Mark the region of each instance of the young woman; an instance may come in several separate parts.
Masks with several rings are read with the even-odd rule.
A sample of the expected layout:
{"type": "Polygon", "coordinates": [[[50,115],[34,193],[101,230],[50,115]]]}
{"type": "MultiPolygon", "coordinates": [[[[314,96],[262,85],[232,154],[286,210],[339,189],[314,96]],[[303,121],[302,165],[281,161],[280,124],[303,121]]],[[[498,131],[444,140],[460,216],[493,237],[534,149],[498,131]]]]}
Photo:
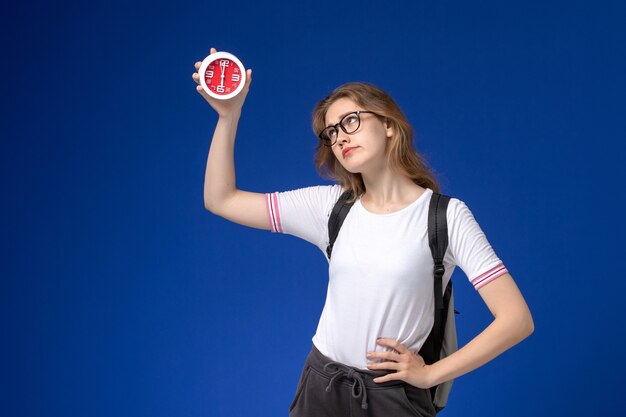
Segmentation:
{"type": "MultiPolygon", "coordinates": [[[[446,270],[443,280],[444,289],[456,265],[462,269],[494,316],[493,322],[460,350],[428,366],[418,353],[434,324],[433,263],[428,243],[427,216],[430,196],[440,188],[412,143],[412,129],[398,106],[388,94],[368,83],[350,83],[339,87],[317,104],[313,116],[313,128],[319,139],[316,156],[316,165],[321,174],[335,180],[337,185],[309,187],[291,191],[263,194],[240,190],[235,187],[234,144],[237,126],[243,104],[250,87],[252,73],[249,69],[246,86],[238,96],[226,101],[213,100],[197,85],[197,90],[219,114],[207,161],[204,194],[205,207],[213,213],[243,225],[297,236],[317,245],[325,254],[328,241],[328,218],[335,203],[344,190],[352,190],[355,202],[342,226],[329,261],[329,284],[326,302],[290,410],[290,416],[432,416],[436,414],[429,388],[463,375],[483,365],[530,335],[534,329],[532,317],[525,301],[513,279],[490,245],[469,209],[461,200],[451,198],[447,211],[449,243],[444,262],[446,270]]],[[[192,77],[198,84],[200,76],[195,72],[192,77]]]]}

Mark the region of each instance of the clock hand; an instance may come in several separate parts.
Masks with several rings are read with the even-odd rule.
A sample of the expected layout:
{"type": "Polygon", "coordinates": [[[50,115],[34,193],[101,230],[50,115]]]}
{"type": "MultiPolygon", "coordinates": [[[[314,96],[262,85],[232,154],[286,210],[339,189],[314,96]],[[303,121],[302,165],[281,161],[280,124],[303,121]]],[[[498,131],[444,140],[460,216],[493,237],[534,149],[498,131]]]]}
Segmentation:
{"type": "Polygon", "coordinates": [[[221,61],[220,63],[221,71],[221,81],[220,85],[223,86],[224,84],[225,75],[226,63],[225,61],[221,61]]]}
{"type": "Polygon", "coordinates": [[[225,62],[221,61],[220,62],[221,76],[220,74],[221,79],[220,86],[223,86],[224,84],[224,80],[225,76],[224,71],[225,73],[225,62]]]}

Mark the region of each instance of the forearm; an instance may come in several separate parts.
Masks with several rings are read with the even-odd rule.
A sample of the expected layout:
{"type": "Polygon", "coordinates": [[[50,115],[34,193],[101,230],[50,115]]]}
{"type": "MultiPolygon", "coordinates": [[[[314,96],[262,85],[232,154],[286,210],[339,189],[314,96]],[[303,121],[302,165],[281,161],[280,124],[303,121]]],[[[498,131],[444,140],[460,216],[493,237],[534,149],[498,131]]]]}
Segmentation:
{"type": "Polygon", "coordinates": [[[482,332],[463,347],[454,353],[430,366],[432,378],[431,387],[465,374],[485,364],[529,336],[533,331],[532,319],[528,313],[497,318],[482,332]]]}
{"type": "Polygon", "coordinates": [[[215,212],[221,203],[236,190],[236,178],[234,160],[234,146],[236,134],[240,113],[233,114],[219,117],[213,136],[207,160],[205,175],[204,192],[204,203],[206,209],[215,212]]]}

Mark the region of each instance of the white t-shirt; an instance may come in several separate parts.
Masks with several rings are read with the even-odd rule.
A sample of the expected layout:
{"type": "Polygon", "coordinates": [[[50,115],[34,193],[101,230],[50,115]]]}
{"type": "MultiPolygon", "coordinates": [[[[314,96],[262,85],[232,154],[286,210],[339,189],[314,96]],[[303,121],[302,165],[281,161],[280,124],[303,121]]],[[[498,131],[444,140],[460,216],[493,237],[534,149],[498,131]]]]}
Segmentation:
{"type": "MultiPolygon", "coordinates": [[[[391,350],[375,343],[378,337],[392,338],[404,344],[413,352],[419,351],[431,330],[434,320],[433,267],[432,255],[428,243],[428,211],[432,189],[427,189],[418,199],[401,210],[387,214],[374,214],[364,209],[359,198],[348,213],[337,237],[329,264],[329,281],[326,302],[315,334],[312,340],[321,353],[333,360],[361,369],[367,369],[366,352],[391,350]]],[[[317,246],[325,255],[328,242],[328,221],[331,211],[342,192],[341,185],[307,187],[290,191],[266,194],[268,217],[273,232],[290,234],[301,238],[317,246]]],[[[446,270],[443,279],[444,290],[457,264],[462,269],[477,290],[488,283],[508,272],[493,250],[469,209],[462,201],[452,197],[447,210],[449,244],[444,260],[446,270]]]]}

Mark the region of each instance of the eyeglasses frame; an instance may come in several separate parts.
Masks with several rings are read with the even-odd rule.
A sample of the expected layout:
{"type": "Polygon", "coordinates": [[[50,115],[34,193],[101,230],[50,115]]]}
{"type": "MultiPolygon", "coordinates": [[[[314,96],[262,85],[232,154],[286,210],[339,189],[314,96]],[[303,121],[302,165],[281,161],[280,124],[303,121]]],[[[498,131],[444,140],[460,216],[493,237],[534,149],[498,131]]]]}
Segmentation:
{"type": "Polygon", "coordinates": [[[338,135],[334,142],[329,145],[328,144],[329,141],[323,138],[322,136],[325,131],[331,127],[337,130],[338,126],[345,134],[351,134],[357,131],[360,127],[361,119],[359,114],[366,113],[373,114],[380,117],[380,115],[372,111],[363,111],[355,111],[345,114],[340,120],[337,124],[331,125],[326,126],[318,135],[318,137],[323,145],[330,147],[334,146],[337,143],[338,135]],[[358,124],[356,128],[352,132],[348,132],[342,123],[346,118],[350,116],[356,114],[358,120],[358,124]]]}

